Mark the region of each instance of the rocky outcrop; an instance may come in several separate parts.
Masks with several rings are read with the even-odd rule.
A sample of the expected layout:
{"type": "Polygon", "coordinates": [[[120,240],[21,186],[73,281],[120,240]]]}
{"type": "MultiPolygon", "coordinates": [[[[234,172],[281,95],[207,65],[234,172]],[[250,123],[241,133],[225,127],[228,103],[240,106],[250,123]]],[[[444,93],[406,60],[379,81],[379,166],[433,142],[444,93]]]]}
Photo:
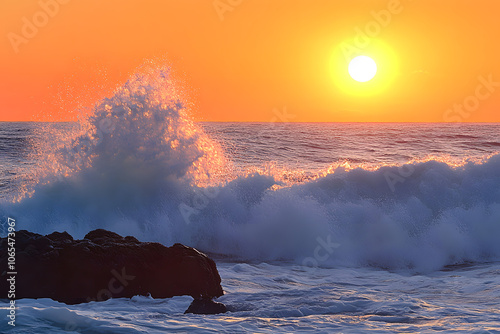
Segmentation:
{"type": "Polygon", "coordinates": [[[227,310],[225,305],[221,303],[215,302],[211,299],[195,299],[188,308],[185,312],[185,314],[191,313],[196,314],[212,314],[225,313],[227,310]]]}
{"type": "MultiPolygon", "coordinates": [[[[69,304],[105,300],[110,298],[131,297],[135,295],[150,295],[155,298],[166,298],[183,295],[190,295],[196,300],[210,301],[215,297],[223,295],[221,280],[214,261],[195,249],[178,243],[168,247],[152,242],[140,242],[134,237],[123,237],[107,230],[95,230],[90,232],[81,240],[75,240],[66,232],[61,233],[57,232],[44,236],[23,230],[15,234],[16,260],[16,299],[25,298],[49,298],[69,304]]],[[[7,280],[7,254],[7,239],[3,237],[0,241],[0,267],[3,271],[0,278],[0,291],[8,291],[7,280]]]]}

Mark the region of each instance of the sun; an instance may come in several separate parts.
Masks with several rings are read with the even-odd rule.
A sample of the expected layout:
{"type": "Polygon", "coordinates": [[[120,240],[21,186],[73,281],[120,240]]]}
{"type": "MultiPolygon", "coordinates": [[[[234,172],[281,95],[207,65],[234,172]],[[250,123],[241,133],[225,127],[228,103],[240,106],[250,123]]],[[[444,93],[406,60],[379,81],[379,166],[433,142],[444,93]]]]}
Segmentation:
{"type": "Polygon", "coordinates": [[[336,94],[338,93],[346,96],[346,104],[351,103],[360,102],[357,100],[348,100],[347,96],[364,97],[375,97],[388,90],[400,74],[399,65],[400,64],[399,57],[395,50],[383,40],[377,39],[371,39],[369,45],[362,49],[353,47],[356,43],[356,39],[346,39],[333,47],[329,62],[329,71],[333,80],[332,93],[336,94]]]}
{"type": "Polygon", "coordinates": [[[377,66],[374,60],[367,56],[362,55],[356,57],[351,60],[348,67],[348,71],[351,77],[355,80],[359,82],[365,82],[369,81],[374,78],[377,72],[377,66]]]}

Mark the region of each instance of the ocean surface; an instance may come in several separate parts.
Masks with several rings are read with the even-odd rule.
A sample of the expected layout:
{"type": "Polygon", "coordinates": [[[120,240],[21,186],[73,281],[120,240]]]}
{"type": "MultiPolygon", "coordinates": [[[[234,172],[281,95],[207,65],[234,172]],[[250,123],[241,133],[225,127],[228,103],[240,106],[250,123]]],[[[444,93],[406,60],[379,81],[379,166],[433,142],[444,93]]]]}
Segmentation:
{"type": "Polygon", "coordinates": [[[169,246],[178,241],[207,253],[216,260],[225,294],[217,300],[227,305],[229,313],[218,315],[183,315],[193,298],[187,296],[163,299],[140,296],[70,306],[47,299],[17,301],[16,328],[7,325],[7,299],[0,300],[0,333],[457,333],[500,333],[500,124],[351,123],[194,123],[166,77],[149,74],[132,78],[111,97],[97,103],[90,115],[74,123],[0,123],[0,233],[5,236],[7,217],[16,218],[16,228],[45,234],[55,231],[67,231],[78,239],[94,228],[104,228],[145,241],[156,241],[169,246]]]}

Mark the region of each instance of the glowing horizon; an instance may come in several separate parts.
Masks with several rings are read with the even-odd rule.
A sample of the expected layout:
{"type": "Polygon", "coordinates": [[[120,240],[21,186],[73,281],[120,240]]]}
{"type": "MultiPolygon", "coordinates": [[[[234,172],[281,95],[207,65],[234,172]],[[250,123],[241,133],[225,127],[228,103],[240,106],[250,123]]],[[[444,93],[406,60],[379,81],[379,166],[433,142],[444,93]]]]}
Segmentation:
{"type": "Polygon", "coordinates": [[[285,109],[288,122],[500,122],[500,63],[500,47],[495,41],[500,28],[496,15],[500,5],[493,0],[486,0],[479,3],[460,3],[450,0],[440,1],[380,0],[361,2],[317,2],[276,0],[271,3],[265,0],[196,3],[189,1],[157,1],[128,2],[88,0],[84,3],[65,0],[19,0],[0,3],[0,18],[3,22],[0,55],[0,121],[75,121],[80,108],[89,108],[122,84],[145,63],[168,64],[191,104],[195,121],[250,122],[284,121],[280,117],[285,109]],[[374,78],[362,84],[351,79],[348,72],[349,61],[358,55],[367,55],[377,63],[377,72],[374,78]]]}

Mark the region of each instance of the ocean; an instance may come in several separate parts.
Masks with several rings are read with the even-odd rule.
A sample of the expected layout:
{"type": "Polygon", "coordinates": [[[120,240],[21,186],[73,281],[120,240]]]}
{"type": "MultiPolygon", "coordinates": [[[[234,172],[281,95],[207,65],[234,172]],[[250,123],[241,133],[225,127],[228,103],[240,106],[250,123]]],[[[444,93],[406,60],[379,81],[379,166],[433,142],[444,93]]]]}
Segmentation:
{"type": "Polygon", "coordinates": [[[500,124],[356,123],[193,123],[188,110],[162,82],[149,82],[147,77],[136,77],[116,92],[114,96],[97,103],[92,114],[74,123],[0,123],[0,232],[4,237],[8,218],[16,219],[16,228],[44,234],[63,230],[80,239],[92,229],[103,228],[144,241],[155,241],[170,246],[176,241],[208,253],[217,263],[225,294],[217,300],[227,305],[229,312],[217,315],[183,314],[193,299],[188,296],[160,299],[145,295],[69,306],[49,299],[18,299],[15,328],[7,324],[8,300],[0,300],[0,333],[441,333],[500,333],[500,124]]]}

